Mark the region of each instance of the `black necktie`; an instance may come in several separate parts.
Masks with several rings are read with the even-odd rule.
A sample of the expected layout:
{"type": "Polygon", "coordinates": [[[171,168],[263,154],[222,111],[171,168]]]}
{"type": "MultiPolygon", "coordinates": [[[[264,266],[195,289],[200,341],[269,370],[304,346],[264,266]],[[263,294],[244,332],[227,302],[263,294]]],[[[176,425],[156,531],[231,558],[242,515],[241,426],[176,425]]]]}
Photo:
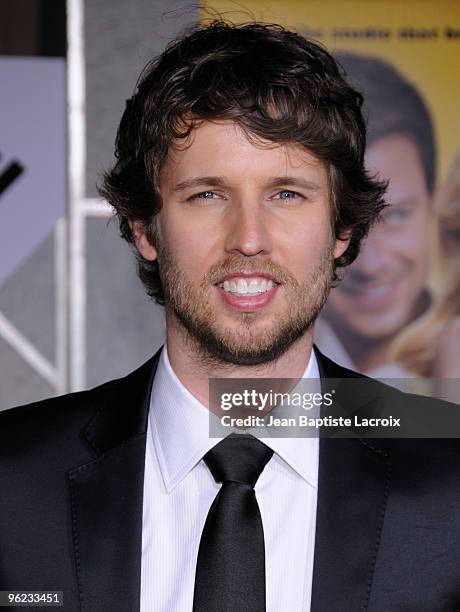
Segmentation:
{"type": "Polygon", "coordinates": [[[272,450],[253,436],[246,434],[231,434],[219,443],[203,457],[216,482],[222,482],[222,486],[212,504],[207,517],[201,538],[197,562],[193,612],[266,612],[265,575],[265,555],[263,527],[254,487],[261,473],[273,454],[272,450]]]}

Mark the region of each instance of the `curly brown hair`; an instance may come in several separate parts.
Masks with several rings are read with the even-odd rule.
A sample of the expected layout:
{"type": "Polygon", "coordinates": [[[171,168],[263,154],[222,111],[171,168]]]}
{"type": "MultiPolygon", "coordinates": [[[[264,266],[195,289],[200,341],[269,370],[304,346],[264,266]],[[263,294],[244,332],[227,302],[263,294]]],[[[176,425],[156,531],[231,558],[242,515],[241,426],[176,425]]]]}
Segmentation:
{"type": "MultiPolygon", "coordinates": [[[[115,209],[122,237],[133,244],[129,221],[142,221],[153,243],[155,216],[161,208],[159,185],[160,172],[172,143],[187,137],[199,121],[220,119],[235,121],[248,136],[276,143],[299,143],[324,162],[330,177],[334,229],[336,238],[343,238],[346,230],[351,231],[351,240],[345,253],[335,260],[334,280],[337,280],[336,269],[350,264],[358,255],[361,242],[384,207],[385,184],[368,175],[364,167],[366,131],[361,109],[363,96],[348,84],[339,65],[322,46],[277,24],[251,23],[236,25],[218,20],[204,26],[198,26],[167,46],[166,50],[147,65],[140,76],[135,94],[128,102],[117,133],[114,167],[104,175],[99,192],[115,209]]],[[[149,295],[159,303],[165,302],[157,261],[146,261],[137,253],[139,275],[149,295]]]]}

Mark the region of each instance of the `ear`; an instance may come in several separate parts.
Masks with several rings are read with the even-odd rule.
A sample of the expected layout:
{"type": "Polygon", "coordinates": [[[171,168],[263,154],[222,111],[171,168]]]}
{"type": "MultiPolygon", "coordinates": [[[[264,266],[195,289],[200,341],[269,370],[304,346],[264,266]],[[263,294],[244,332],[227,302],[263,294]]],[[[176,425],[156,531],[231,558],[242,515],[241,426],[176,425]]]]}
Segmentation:
{"type": "Polygon", "coordinates": [[[145,226],[142,222],[137,220],[135,221],[129,221],[129,225],[131,230],[136,248],[140,255],[145,259],[150,261],[154,261],[157,257],[158,253],[154,245],[152,245],[148,238],[145,226]]]}
{"type": "Polygon", "coordinates": [[[342,231],[340,239],[336,239],[334,249],[334,259],[339,258],[345,252],[349,245],[351,240],[352,232],[351,228],[349,229],[345,229],[342,231]]]}

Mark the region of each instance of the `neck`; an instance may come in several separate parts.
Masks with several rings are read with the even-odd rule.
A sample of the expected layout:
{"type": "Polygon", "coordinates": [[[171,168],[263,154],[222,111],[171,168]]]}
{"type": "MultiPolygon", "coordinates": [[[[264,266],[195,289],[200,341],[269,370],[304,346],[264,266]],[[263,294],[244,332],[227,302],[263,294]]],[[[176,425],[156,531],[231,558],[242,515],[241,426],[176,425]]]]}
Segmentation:
{"type": "Polygon", "coordinates": [[[167,343],[168,357],[172,368],[181,382],[194,397],[204,405],[209,407],[209,379],[214,378],[275,378],[298,379],[302,377],[309,361],[313,345],[313,327],[287,349],[279,358],[270,362],[254,366],[237,365],[220,362],[208,357],[204,357],[202,351],[177,322],[169,321],[167,316],[167,343]]]}
{"type": "Polygon", "coordinates": [[[387,363],[388,361],[388,349],[392,339],[382,339],[377,342],[369,343],[363,342],[360,346],[359,342],[356,346],[354,352],[351,356],[359,371],[364,372],[368,372],[387,363]]]}

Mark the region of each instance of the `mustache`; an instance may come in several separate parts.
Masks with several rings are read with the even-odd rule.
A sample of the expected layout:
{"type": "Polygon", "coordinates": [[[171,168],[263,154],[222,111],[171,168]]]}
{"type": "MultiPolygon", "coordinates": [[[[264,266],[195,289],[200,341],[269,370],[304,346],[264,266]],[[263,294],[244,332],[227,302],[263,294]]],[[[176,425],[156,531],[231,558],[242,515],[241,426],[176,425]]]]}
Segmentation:
{"type": "Polygon", "coordinates": [[[284,268],[271,260],[259,258],[259,259],[248,258],[243,256],[232,256],[212,265],[206,273],[201,284],[203,288],[212,284],[220,282],[223,277],[233,274],[237,274],[243,272],[247,274],[256,273],[266,274],[273,278],[278,284],[289,284],[297,286],[299,285],[298,281],[284,268]]]}

